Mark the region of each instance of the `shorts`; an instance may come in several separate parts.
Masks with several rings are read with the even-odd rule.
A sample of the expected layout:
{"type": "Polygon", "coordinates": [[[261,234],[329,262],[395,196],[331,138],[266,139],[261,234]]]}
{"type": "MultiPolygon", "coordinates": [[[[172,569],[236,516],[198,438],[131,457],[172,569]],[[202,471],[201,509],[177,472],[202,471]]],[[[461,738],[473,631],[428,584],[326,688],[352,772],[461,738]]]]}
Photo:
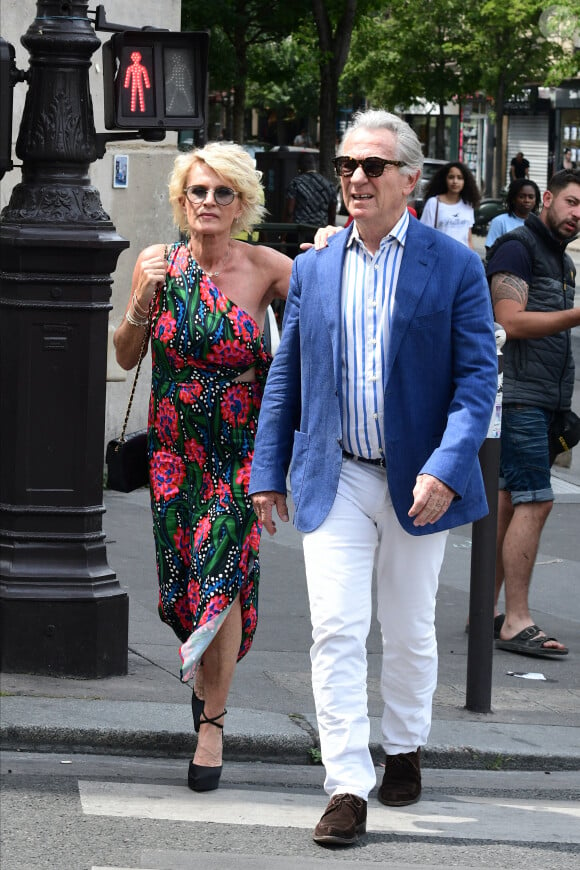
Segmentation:
{"type": "Polygon", "coordinates": [[[509,404],[502,408],[500,474],[499,489],[509,491],[513,505],[534,502],[553,501],[554,496],[551,484],[548,439],[548,429],[553,415],[552,411],[538,407],[509,404]]]}

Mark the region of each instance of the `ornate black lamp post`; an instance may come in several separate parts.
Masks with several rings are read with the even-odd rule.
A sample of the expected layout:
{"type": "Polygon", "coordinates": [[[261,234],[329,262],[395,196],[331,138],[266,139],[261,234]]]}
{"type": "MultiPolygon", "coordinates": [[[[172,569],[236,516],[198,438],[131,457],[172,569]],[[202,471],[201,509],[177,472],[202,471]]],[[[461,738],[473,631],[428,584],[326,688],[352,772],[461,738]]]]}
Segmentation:
{"type": "Polygon", "coordinates": [[[88,76],[91,56],[100,44],[87,17],[88,2],[38,0],[37,16],[21,40],[30,53],[29,89],[15,152],[22,161],[22,181],[15,188],[0,221],[0,488],[0,667],[5,671],[96,677],[127,673],[128,601],[107,561],[102,521],[102,483],[106,374],[107,329],[111,280],[120,253],[129,244],[117,233],[88,177],[89,166],[98,156],[88,76]]]}

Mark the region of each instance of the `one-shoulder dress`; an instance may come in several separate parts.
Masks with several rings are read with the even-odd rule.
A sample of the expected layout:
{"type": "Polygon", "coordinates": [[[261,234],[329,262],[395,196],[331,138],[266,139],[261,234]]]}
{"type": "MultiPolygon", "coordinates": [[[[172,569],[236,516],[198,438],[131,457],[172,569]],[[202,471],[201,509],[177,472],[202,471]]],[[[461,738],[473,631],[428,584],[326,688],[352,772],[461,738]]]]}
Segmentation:
{"type": "Polygon", "coordinates": [[[169,246],[167,278],[153,305],[151,333],[152,377],[148,430],[151,500],[159,589],[159,614],[181,640],[181,680],[192,679],[204,653],[239,593],[242,613],[242,637],[238,660],[249,651],[257,626],[259,569],[258,550],[261,530],[247,493],[260,403],[271,356],[265,351],[259,326],[251,316],[230,300],[204,273],[183,243],[169,246]],[[235,383],[237,376],[255,366],[256,381],[235,383]]]}

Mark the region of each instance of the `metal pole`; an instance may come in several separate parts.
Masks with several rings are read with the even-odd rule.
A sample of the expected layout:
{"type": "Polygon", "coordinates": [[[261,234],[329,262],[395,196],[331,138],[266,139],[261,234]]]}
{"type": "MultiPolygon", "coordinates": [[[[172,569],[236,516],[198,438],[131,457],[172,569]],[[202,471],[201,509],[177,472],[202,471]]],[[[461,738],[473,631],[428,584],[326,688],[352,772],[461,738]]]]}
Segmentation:
{"type": "Polygon", "coordinates": [[[102,208],[99,193],[90,183],[88,167],[98,156],[88,75],[91,56],[100,44],[87,17],[87,2],[38,0],[36,17],[21,41],[30,52],[30,82],[16,148],[22,163],[22,181],[15,186],[0,221],[0,426],[2,445],[0,452],[0,664],[3,671],[98,677],[127,673],[128,646],[128,598],[108,564],[102,522],[103,451],[105,418],[106,356],[111,277],[121,250],[127,246],[102,208]]]}
{"type": "Polygon", "coordinates": [[[468,652],[467,659],[466,708],[472,712],[491,713],[492,664],[493,660],[493,632],[498,500],[498,483],[500,452],[501,407],[503,383],[501,348],[505,341],[505,332],[496,323],[496,341],[498,352],[498,389],[495,408],[488,434],[479,452],[479,457],[489,509],[488,515],[473,524],[472,533],[468,652]]]}

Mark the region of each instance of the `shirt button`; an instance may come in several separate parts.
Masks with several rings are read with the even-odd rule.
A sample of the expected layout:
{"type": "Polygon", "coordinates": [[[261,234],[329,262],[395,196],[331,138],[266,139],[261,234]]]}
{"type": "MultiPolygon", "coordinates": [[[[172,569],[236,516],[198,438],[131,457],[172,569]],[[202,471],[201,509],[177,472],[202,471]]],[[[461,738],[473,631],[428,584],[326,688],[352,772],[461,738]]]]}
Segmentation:
{"type": "Polygon", "coordinates": [[[376,421],[378,419],[378,415],[379,414],[375,413],[374,412],[373,417],[376,421]]]}

